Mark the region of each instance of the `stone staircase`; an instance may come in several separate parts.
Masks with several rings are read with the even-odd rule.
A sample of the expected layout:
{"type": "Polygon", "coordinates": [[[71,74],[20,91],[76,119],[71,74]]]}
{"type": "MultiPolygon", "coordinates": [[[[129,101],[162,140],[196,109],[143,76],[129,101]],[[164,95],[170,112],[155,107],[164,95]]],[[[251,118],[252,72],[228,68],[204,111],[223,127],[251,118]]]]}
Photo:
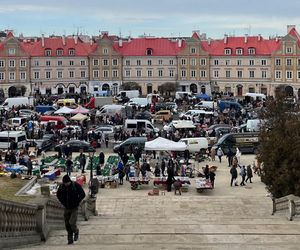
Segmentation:
{"type": "Polygon", "coordinates": [[[287,220],[284,214],[279,213],[272,216],[272,203],[270,198],[261,194],[248,196],[236,195],[218,196],[203,194],[197,194],[176,196],[172,193],[168,193],[164,196],[148,196],[144,193],[133,191],[127,195],[121,194],[117,191],[112,195],[99,195],[97,202],[97,208],[99,215],[87,221],[79,221],[80,235],[79,242],[71,246],[66,246],[66,234],[65,230],[52,231],[46,243],[36,246],[28,246],[22,249],[49,249],[54,250],[71,248],[76,249],[110,249],[114,250],[157,249],[179,249],[183,250],[194,249],[300,249],[300,223],[298,219],[292,222],[287,220]]]}

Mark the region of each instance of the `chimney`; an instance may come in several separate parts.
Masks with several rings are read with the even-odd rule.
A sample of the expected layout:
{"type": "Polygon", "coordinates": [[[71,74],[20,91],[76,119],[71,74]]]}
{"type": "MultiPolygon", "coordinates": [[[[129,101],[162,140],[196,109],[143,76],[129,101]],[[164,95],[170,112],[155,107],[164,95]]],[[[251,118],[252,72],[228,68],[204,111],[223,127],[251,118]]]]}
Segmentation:
{"type": "Polygon", "coordinates": [[[65,35],[62,36],[62,41],[64,47],[66,44],[66,39],[65,35]]]}
{"type": "Polygon", "coordinates": [[[42,34],[42,47],[45,47],[45,43],[44,34],[42,34]]]}
{"type": "Polygon", "coordinates": [[[123,47],[123,42],[122,38],[119,38],[119,39],[118,43],[119,47],[123,47]]]}
{"type": "Polygon", "coordinates": [[[93,45],[93,39],[91,37],[90,41],[90,45],[93,45]]]}
{"type": "Polygon", "coordinates": [[[74,42],[76,46],[78,42],[78,36],[76,34],[74,37],[74,42]]]}
{"type": "Polygon", "coordinates": [[[228,40],[228,35],[226,34],[224,34],[224,44],[227,44],[228,40]]]}
{"type": "Polygon", "coordinates": [[[261,41],[261,37],[262,38],[260,33],[259,35],[258,33],[258,41],[261,41]]]}
{"type": "Polygon", "coordinates": [[[291,30],[296,28],[296,25],[287,25],[287,33],[290,33],[291,30]]]}
{"type": "Polygon", "coordinates": [[[208,38],[208,45],[211,45],[211,38],[208,38]]]}
{"type": "Polygon", "coordinates": [[[248,34],[245,34],[245,37],[244,42],[247,43],[248,41],[248,34]]]}
{"type": "Polygon", "coordinates": [[[278,42],[279,40],[277,36],[276,35],[275,41],[278,42]]]}
{"type": "Polygon", "coordinates": [[[182,46],[182,39],[178,39],[178,47],[181,48],[182,46]]]}
{"type": "Polygon", "coordinates": [[[36,36],[34,39],[34,42],[37,42],[38,40],[38,38],[36,36]]]}

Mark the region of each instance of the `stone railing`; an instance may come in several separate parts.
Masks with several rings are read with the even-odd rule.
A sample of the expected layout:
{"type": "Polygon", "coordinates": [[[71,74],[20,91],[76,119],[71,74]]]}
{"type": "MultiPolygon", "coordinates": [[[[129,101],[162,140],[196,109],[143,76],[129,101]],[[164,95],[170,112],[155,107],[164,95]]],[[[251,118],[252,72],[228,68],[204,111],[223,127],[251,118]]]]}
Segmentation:
{"type": "MultiPolygon", "coordinates": [[[[0,249],[19,246],[22,245],[39,243],[41,241],[46,241],[51,230],[54,230],[64,228],[64,217],[63,219],[64,210],[63,206],[54,198],[42,198],[34,201],[34,204],[27,204],[8,201],[0,200],[0,249]]],[[[81,205],[81,212],[78,216],[82,215],[86,221],[92,215],[97,215],[96,206],[96,198],[86,198],[81,205]]]]}
{"type": "Polygon", "coordinates": [[[291,194],[277,199],[272,197],[273,207],[272,215],[276,214],[274,213],[280,211],[284,211],[288,214],[287,215],[288,220],[292,221],[294,216],[299,215],[300,215],[300,197],[296,196],[291,194]]]}

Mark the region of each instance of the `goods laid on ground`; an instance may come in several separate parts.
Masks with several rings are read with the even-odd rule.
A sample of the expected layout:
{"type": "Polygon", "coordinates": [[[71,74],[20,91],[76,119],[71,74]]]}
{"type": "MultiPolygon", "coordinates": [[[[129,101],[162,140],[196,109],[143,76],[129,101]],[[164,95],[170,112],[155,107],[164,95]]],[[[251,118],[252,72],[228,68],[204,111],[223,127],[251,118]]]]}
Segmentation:
{"type": "Polygon", "coordinates": [[[195,182],[196,184],[196,188],[197,192],[201,193],[202,192],[204,191],[202,190],[209,189],[213,189],[211,182],[207,179],[203,178],[199,178],[201,179],[197,179],[195,182]]]}
{"type": "Polygon", "coordinates": [[[137,177],[131,177],[130,176],[129,181],[131,185],[131,189],[134,190],[138,189],[140,185],[145,184],[149,184],[150,179],[149,178],[137,177]]]}

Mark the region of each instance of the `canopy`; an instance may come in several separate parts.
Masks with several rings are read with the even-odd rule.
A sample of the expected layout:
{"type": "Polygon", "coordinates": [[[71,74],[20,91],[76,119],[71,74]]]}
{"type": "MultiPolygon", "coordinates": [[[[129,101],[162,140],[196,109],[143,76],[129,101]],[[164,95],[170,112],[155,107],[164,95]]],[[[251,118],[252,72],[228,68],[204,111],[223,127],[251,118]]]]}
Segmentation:
{"type": "Polygon", "coordinates": [[[58,110],[53,113],[55,114],[68,114],[72,113],[73,109],[68,108],[68,107],[65,106],[63,107],[58,110]]]}
{"type": "Polygon", "coordinates": [[[70,120],[81,121],[82,121],[88,118],[89,117],[80,113],[78,113],[71,118],[70,119],[70,120]]]}
{"type": "Polygon", "coordinates": [[[204,93],[197,95],[197,98],[205,100],[210,100],[210,96],[204,93]]]}
{"type": "Polygon", "coordinates": [[[85,108],[81,107],[83,106],[78,106],[77,108],[72,111],[72,113],[79,114],[77,113],[85,114],[89,113],[89,110],[85,108]]]}
{"type": "Polygon", "coordinates": [[[185,143],[183,142],[176,142],[160,137],[156,138],[156,139],[145,143],[145,150],[152,151],[182,151],[186,150],[187,147],[185,143]]]}
{"type": "Polygon", "coordinates": [[[175,129],[182,129],[180,128],[193,129],[197,127],[190,121],[187,121],[183,120],[174,124],[173,125],[175,129]]]}

